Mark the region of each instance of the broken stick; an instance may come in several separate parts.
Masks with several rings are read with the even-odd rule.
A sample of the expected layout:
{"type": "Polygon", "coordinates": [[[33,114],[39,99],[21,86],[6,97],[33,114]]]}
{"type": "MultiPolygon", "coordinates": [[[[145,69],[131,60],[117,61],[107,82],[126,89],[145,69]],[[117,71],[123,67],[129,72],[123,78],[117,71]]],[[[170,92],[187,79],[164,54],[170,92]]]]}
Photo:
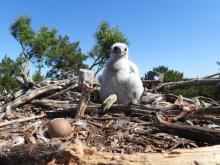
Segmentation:
{"type": "Polygon", "coordinates": [[[7,121],[0,123],[0,127],[3,127],[4,126],[13,124],[18,123],[25,122],[30,120],[42,118],[46,116],[46,114],[42,114],[42,115],[27,117],[28,118],[24,118],[13,120],[7,121]]]}
{"type": "Polygon", "coordinates": [[[84,69],[80,69],[79,78],[79,85],[81,89],[81,98],[79,106],[76,113],[75,118],[76,118],[80,116],[84,116],[85,110],[90,99],[90,97],[93,87],[94,76],[94,72],[90,70],[84,69]]]}

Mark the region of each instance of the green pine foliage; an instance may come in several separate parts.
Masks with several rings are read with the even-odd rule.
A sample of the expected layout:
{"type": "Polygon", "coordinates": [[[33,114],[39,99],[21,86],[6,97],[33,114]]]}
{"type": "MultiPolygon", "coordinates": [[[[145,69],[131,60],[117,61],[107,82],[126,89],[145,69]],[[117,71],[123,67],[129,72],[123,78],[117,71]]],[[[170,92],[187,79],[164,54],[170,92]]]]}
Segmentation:
{"type": "Polygon", "coordinates": [[[164,73],[164,82],[173,82],[182,81],[183,79],[183,73],[179,72],[180,71],[171,70],[167,67],[163,66],[157,66],[159,67],[154,67],[153,70],[154,71],[162,73],[164,73]]]}
{"type": "Polygon", "coordinates": [[[122,31],[120,31],[118,27],[110,27],[110,26],[107,21],[102,21],[95,33],[94,37],[95,39],[95,43],[90,51],[89,50],[88,56],[93,60],[93,64],[90,67],[90,69],[94,70],[96,74],[103,68],[106,61],[109,57],[111,51],[111,47],[114,43],[119,42],[125,43],[128,44],[128,41],[126,37],[122,31]]]}
{"type": "Polygon", "coordinates": [[[47,74],[47,76],[52,77],[57,77],[60,73],[68,71],[72,71],[77,75],[79,68],[84,68],[87,66],[83,63],[87,56],[82,53],[79,46],[79,42],[71,42],[68,36],[62,36],[57,34],[57,30],[53,28],[51,29],[45,26],[41,27],[39,31],[35,32],[31,26],[31,21],[30,17],[26,16],[21,16],[11,25],[10,29],[12,36],[17,40],[20,45],[22,49],[21,56],[24,58],[28,59],[34,63],[34,65],[41,66],[44,64],[50,69],[47,74]]]}
{"type": "Polygon", "coordinates": [[[15,76],[19,74],[21,67],[21,60],[19,58],[15,61],[10,58],[6,54],[1,61],[0,64],[0,92],[3,92],[3,90],[10,91],[15,91],[19,89],[20,87],[16,80],[15,76]]]}
{"type": "Polygon", "coordinates": [[[41,73],[41,69],[39,66],[38,70],[36,70],[32,77],[33,80],[36,84],[39,83],[44,80],[44,77],[41,73]]]}

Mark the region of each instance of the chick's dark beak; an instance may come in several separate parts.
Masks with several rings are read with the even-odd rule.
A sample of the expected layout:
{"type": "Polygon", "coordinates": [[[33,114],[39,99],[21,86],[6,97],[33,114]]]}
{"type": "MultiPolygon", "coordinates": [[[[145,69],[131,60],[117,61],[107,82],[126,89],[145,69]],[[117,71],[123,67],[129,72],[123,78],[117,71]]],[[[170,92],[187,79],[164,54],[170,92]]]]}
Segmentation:
{"type": "Polygon", "coordinates": [[[121,51],[120,47],[116,46],[113,48],[113,52],[116,53],[121,53],[121,51]]]}

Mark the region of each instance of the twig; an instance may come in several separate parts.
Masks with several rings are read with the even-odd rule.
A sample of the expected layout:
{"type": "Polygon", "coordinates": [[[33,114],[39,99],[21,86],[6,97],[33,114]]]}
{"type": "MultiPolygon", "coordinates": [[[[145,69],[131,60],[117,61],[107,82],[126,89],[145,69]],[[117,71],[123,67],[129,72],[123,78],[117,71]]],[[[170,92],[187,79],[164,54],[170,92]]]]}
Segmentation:
{"type": "Polygon", "coordinates": [[[18,123],[20,123],[25,122],[30,120],[42,118],[46,116],[46,114],[42,114],[42,115],[35,116],[23,118],[21,119],[12,120],[3,122],[0,123],[0,127],[1,127],[13,124],[18,123]]]}

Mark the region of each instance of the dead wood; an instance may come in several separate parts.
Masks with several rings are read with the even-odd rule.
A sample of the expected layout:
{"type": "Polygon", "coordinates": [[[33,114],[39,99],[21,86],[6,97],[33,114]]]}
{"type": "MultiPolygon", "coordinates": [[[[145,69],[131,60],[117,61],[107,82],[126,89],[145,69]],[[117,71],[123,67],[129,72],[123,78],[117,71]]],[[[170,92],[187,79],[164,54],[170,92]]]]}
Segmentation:
{"type": "MultiPolygon", "coordinates": [[[[166,108],[162,109],[163,108],[158,108],[153,106],[135,105],[128,105],[130,106],[119,104],[113,104],[111,108],[110,108],[108,112],[115,113],[121,113],[121,112],[129,114],[134,113],[149,114],[161,111],[166,113],[166,112],[168,113],[166,108]]],[[[61,108],[62,109],[64,109],[60,111],[63,111],[65,109],[71,109],[71,111],[76,111],[78,108],[78,104],[71,104],[70,101],[62,101],[46,99],[38,100],[39,99],[31,101],[31,104],[38,107],[44,107],[49,108],[44,110],[45,111],[61,108]]],[[[92,103],[91,102],[87,104],[86,111],[88,113],[92,113],[90,112],[96,111],[102,107],[102,104],[92,103]]],[[[172,111],[169,112],[172,113],[172,111]]],[[[57,113],[57,110],[56,111],[57,113]]]]}
{"type": "Polygon", "coordinates": [[[181,125],[182,124],[170,123],[166,122],[163,118],[158,112],[157,114],[158,120],[161,125],[159,127],[164,131],[173,134],[177,135],[194,140],[198,141],[205,142],[212,144],[219,144],[220,142],[220,130],[218,130],[207,128],[195,126],[181,125]]]}
{"type": "MultiPolygon", "coordinates": [[[[191,148],[216,144],[220,144],[220,131],[218,130],[220,121],[219,117],[220,111],[219,103],[211,99],[203,97],[199,97],[191,99],[169,94],[151,93],[145,92],[139,105],[125,105],[115,104],[102,116],[93,116],[93,112],[99,112],[103,105],[89,101],[91,92],[97,89],[98,84],[92,75],[89,70],[81,70],[79,85],[78,82],[79,77],[75,76],[73,78],[54,81],[51,80],[40,83],[45,86],[37,89],[30,89],[9,98],[1,102],[0,111],[12,110],[18,107],[13,113],[18,119],[0,123],[1,130],[0,137],[0,143],[5,145],[6,141],[8,147],[1,148],[0,159],[0,164],[24,164],[24,160],[30,164],[47,164],[51,165],[60,164],[146,164],[168,164],[171,162],[177,164],[181,161],[181,164],[197,164],[201,162],[206,164],[210,164],[220,158],[217,156],[213,159],[206,159],[214,154],[220,154],[220,148],[211,150],[195,150],[191,148]],[[47,132],[49,121],[56,117],[64,117],[71,122],[74,129],[69,137],[53,139],[48,139],[47,132]],[[47,120],[42,120],[34,129],[30,134],[26,133],[31,130],[33,125],[32,119],[44,117],[47,116],[47,120]],[[74,139],[78,139],[90,147],[94,147],[97,151],[80,144],[73,143],[74,139]],[[43,111],[48,115],[33,116],[32,115],[39,111],[43,111]],[[24,143],[29,143],[13,147],[14,144],[21,144],[17,139],[25,139],[24,143]],[[184,107],[193,107],[197,107],[191,111],[183,111],[184,107]],[[175,150],[175,148],[190,148],[193,150],[175,150]],[[157,120],[156,113],[162,113],[166,118],[159,116],[157,120]],[[19,126],[18,122],[27,122],[22,125],[22,130],[19,126]],[[81,117],[72,120],[72,114],[81,117]],[[165,122],[172,118],[176,123],[165,122]],[[152,153],[142,154],[145,152],[166,152],[164,153],[152,153]],[[32,116],[24,119],[22,116],[32,116]],[[75,90],[77,90],[77,97],[75,97],[75,90]],[[81,100],[79,105],[79,97],[81,96],[81,100]],[[201,157],[197,153],[205,155],[201,157]],[[116,153],[114,152],[120,152],[125,154],[116,153]],[[7,127],[12,124],[13,127],[7,127]],[[202,125],[200,127],[193,125],[202,125]],[[36,143],[36,146],[30,143],[36,143]],[[46,144],[38,144],[42,142],[46,144]],[[14,142],[13,137],[16,137],[14,142]]],[[[155,92],[157,87],[164,85],[153,80],[143,80],[144,84],[152,85],[155,92]]],[[[172,83],[159,88],[159,91],[165,89],[173,89],[172,83]]],[[[191,80],[190,81],[198,84],[201,79],[191,80]]],[[[182,87],[178,83],[177,87],[182,87]]]]}
{"type": "Polygon", "coordinates": [[[46,144],[40,143],[42,144],[26,144],[20,145],[13,147],[6,147],[1,149],[0,160],[0,164],[9,165],[20,164],[24,164],[28,165],[35,164],[41,165],[45,164],[50,160],[51,160],[54,154],[58,153],[58,152],[60,149],[60,144],[46,144]]]}
{"type": "Polygon", "coordinates": [[[59,108],[68,109],[72,108],[74,109],[78,107],[78,104],[71,104],[70,101],[62,101],[56,100],[44,99],[40,100],[36,99],[32,101],[31,104],[32,104],[39,107],[44,107],[52,109],[59,108]]]}
{"type": "Polygon", "coordinates": [[[219,72],[217,73],[216,73],[202,77],[201,79],[204,79],[211,78],[216,76],[220,76],[220,72],[219,72]]]}
{"type": "Polygon", "coordinates": [[[24,94],[17,98],[13,101],[8,103],[8,104],[5,105],[0,107],[0,112],[2,112],[6,111],[5,115],[8,116],[10,115],[12,110],[17,107],[34,99],[35,98],[40,96],[46,93],[59,90],[63,88],[62,87],[55,85],[50,85],[48,86],[47,86],[33,90],[28,91],[24,94]]]}
{"type": "Polygon", "coordinates": [[[214,106],[212,107],[202,108],[197,111],[194,112],[195,115],[199,115],[210,114],[214,114],[218,115],[216,114],[220,115],[220,106],[214,106]]]}
{"type": "Polygon", "coordinates": [[[219,118],[215,116],[210,116],[212,115],[208,116],[199,115],[193,114],[195,115],[186,116],[188,117],[184,118],[185,120],[188,119],[194,119],[206,121],[210,121],[216,124],[220,124],[220,118],[219,118]]]}
{"type": "Polygon", "coordinates": [[[80,69],[79,78],[79,85],[81,89],[81,98],[79,106],[77,111],[75,117],[76,118],[80,116],[84,116],[85,111],[88,103],[90,99],[90,97],[93,87],[94,75],[93,71],[92,71],[85,69],[80,69]]]}
{"type": "Polygon", "coordinates": [[[151,84],[158,84],[162,82],[159,80],[142,80],[142,81],[144,85],[151,84]]]}
{"type": "Polygon", "coordinates": [[[46,97],[48,99],[54,99],[61,95],[66,93],[67,92],[76,88],[78,88],[79,84],[78,86],[78,76],[74,76],[73,78],[69,79],[59,80],[53,83],[56,83],[54,84],[65,86],[62,88],[64,89],[60,91],[46,97]]]}
{"type": "Polygon", "coordinates": [[[53,99],[59,96],[61,96],[61,95],[66,93],[66,92],[71,90],[79,86],[77,85],[79,84],[73,84],[75,85],[71,85],[71,86],[67,88],[62,90],[62,91],[55,93],[47,97],[47,99],[53,99]]]}
{"type": "MultiPolygon", "coordinates": [[[[185,81],[174,82],[162,83],[162,84],[154,88],[158,91],[165,90],[167,90],[174,89],[184,87],[191,86],[206,85],[216,85],[220,83],[220,79],[194,79],[185,81]]],[[[154,89],[150,90],[153,91],[153,90],[154,89]]]]}
{"type": "Polygon", "coordinates": [[[19,76],[16,77],[16,80],[22,85],[24,89],[28,89],[32,88],[35,84],[35,82],[28,76],[29,66],[29,61],[30,61],[28,57],[25,57],[23,60],[23,67],[19,75],[19,76]]]}
{"type": "Polygon", "coordinates": [[[197,164],[201,165],[205,164],[214,165],[218,164],[220,161],[220,146],[216,146],[182,150],[178,149],[172,151],[168,153],[145,153],[127,154],[103,152],[98,152],[83,145],[74,143],[76,144],[69,144],[68,146],[64,144],[41,144],[33,145],[27,144],[21,145],[14,147],[7,147],[3,148],[0,157],[0,163],[5,165],[14,164],[24,164],[29,165],[34,164],[39,165],[46,164],[50,165],[67,164],[71,165],[80,164],[86,165],[105,164],[110,164],[114,165],[118,164],[125,165],[161,165],[174,164],[178,165],[187,164],[197,164]]]}
{"type": "Polygon", "coordinates": [[[7,96],[0,96],[0,101],[5,101],[7,98],[7,96]]]}
{"type": "Polygon", "coordinates": [[[1,127],[13,124],[18,123],[26,122],[31,120],[36,119],[42,118],[46,116],[46,114],[43,114],[41,115],[28,117],[19,119],[12,120],[3,122],[0,123],[0,127],[1,127]]]}

